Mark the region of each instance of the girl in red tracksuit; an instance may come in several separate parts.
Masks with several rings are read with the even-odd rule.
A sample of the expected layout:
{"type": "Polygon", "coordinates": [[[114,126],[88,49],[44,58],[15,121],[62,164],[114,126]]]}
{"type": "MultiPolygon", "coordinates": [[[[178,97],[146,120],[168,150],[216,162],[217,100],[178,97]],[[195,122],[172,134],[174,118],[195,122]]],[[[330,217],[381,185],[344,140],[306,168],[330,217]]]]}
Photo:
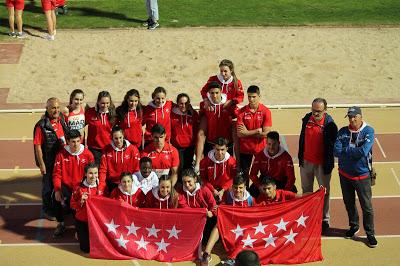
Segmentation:
{"type": "Polygon", "coordinates": [[[172,185],[172,181],[168,175],[162,175],[159,179],[159,186],[154,188],[153,188],[151,192],[147,193],[144,206],[143,207],[148,208],[169,209],[174,208],[178,208],[186,207],[185,201],[183,197],[178,194],[175,190],[172,185]]]}
{"type": "Polygon", "coordinates": [[[124,131],[125,136],[128,141],[133,145],[140,149],[142,142],[143,133],[142,128],[142,122],[143,110],[142,106],[140,102],[140,97],[139,93],[136,89],[132,89],[127,92],[121,105],[116,108],[117,121],[116,124],[120,126],[124,131]]]}
{"type": "Polygon", "coordinates": [[[172,109],[173,102],[169,100],[166,100],[166,90],[162,87],[157,87],[152,94],[152,101],[148,105],[143,108],[143,124],[146,125],[146,130],[144,135],[145,145],[152,141],[151,135],[151,131],[152,127],[156,124],[160,124],[165,128],[166,132],[166,141],[169,142],[171,135],[171,125],[170,116],[172,109]]]}
{"type": "Polygon", "coordinates": [[[101,91],[98,95],[96,106],[87,110],[85,114],[85,122],[88,127],[87,145],[93,154],[95,158],[95,162],[100,165],[100,159],[102,154],[102,150],[111,142],[110,135],[111,130],[114,123],[115,117],[115,107],[112,101],[110,93],[106,91],[101,91]]]}
{"type": "Polygon", "coordinates": [[[233,62],[227,59],[223,59],[219,64],[220,74],[213,76],[209,77],[207,83],[202,87],[201,91],[201,95],[204,101],[207,109],[210,103],[207,96],[208,90],[208,84],[212,82],[217,82],[221,85],[222,93],[226,95],[227,99],[227,103],[224,103],[224,108],[232,105],[236,105],[242,102],[244,97],[244,92],[242,84],[240,80],[236,76],[233,62]]]}
{"type": "Polygon", "coordinates": [[[98,166],[94,163],[89,163],[85,168],[85,176],[80,186],[76,188],[72,195],[71,202],[71,208],[76,211],[75,218],[75,225],[79,242],[80,244],[80,248],[83,252],[88,253],[90,252],[89,235],[88,222],[86,206],[86,202],[88,198],[95,196],[100,196],[104,193],[98,187],[99,182],[98,177],[98,166]]]}
{"type": "Polygon", "coordinates": [[[139,171],[139,165],[140,155],[138,150],[135,145],[131,145],[129,141],[125,140],[123,130],[117,125],[112,128],[112,143],[105,147],[101,160],[100,168],[99,173],[101,184],[106,184],[108,189],[108,193],[110,193],[117,187],[120,182],[120,176],[122,172],[128,172],[133,173],[139,171]]]}
{"type": "Polygon", "coordinates": [[[144,204],[145,196],[142,192],[137,181],[137,179],[135,183],[131,173],[127,172],[122,172],[120,178],[120,183],[112,192],[110,196],[110,198],[118,200],[122,202],[125,202],[130,205],[134,207],[140,207],[144,204]]]}
{"type": "Polygon", "coordinates": [[[171,144],[178,149],[179,154],[180,158],[180,163],[179,172],[192,166],[194,153],[195,143],[195,135],[197,134],[197,130],[199,122],[199,116],[198,112],[193,109],[191,105],[189,96],[185,93],[182,93],[177,96],[176,104],[173,108],[171,114],[171,144]]]}
{"type": "Polygon", "coordinates": [[[84,144],[85,134],[84,130],[85,126],[85,110],[88,109],[88,105],[84,104],[84,92],[80,89],[76,89],[71,92],[69,102],[69,106],[65,107],[64,111],[65,120],[70,130],[79,130],[82,137],[81,139],[81,143],[84,144]]]}

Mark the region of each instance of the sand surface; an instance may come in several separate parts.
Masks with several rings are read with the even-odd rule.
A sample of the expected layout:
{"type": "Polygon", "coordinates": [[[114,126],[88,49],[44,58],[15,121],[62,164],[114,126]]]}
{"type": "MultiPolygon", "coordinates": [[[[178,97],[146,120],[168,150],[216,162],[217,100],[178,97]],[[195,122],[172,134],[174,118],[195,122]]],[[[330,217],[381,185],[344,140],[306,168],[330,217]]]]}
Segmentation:
{"type": "MultiPolygon", "coordinates": [[[[245,89],[252,84],[258,85],[262,90],[262,100],[266,105],[287,104],[309,104],[314,97],[325,97],[329,103],[349,103],[400,102],[400,28],[305,28],[196,28],[144,30],[140,29],[108,30],[58,30],[55,42],[49,42],[39,37],[30,36],[26,41],[20,62],[6,81],[1,81],[1,85],[11,88],[7,101],[11,103],[44,102],[49,96],[57,96],[66,101],[71,90],[79,87],[87,93],[86,101],[93,102],[100,90],[109,90],[116,102],[121,101],[126,91],[131,88],[137,88],[140,92],[144,103],[149,102],[151,93],[156,86],[164,86],[168,92],[167,98],[174,99],[179,92],[188,92],[194,104],[198,104],[201,99],[199,91],[210,75],[215,75],[218,71],[218,64],[221,59],[227,58],[234,61],[238,78],[242,80],[245,89]]],[[[44,33],[34,33],[40,36],[44,33]]]]}

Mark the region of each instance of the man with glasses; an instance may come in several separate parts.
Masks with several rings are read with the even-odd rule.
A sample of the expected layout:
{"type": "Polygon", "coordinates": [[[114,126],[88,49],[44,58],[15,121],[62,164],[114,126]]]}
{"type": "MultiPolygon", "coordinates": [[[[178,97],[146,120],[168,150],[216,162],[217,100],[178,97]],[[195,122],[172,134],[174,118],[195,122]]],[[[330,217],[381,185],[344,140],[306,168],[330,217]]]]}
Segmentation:
{"type": "Polygon", "coordinates": [[[374,129],[363,120],[362,116],[361,107],[353,106],[348,109],[347,116],[349,120],[349,125],[341,128],[338,133],[336,141],[334,145],[334,155],[338,158],[340,182],[344,201],[348,215],[350,228],[345,234],[345,238],[352,238],[355,234],[359,232],[359,217],[355,202],[355,194],[356,192],[362,209],[363,217],[363,226],[367,236],[367,245],[372,248],[376,247],[378,244],[374,234],[374,217],[372,203],[372,197],[370,173],[372,169],[372,149],[374,141],[374,129]]]}
{"type": "Polygon", "coordinates": [[[329,213],[330,185],[331,175],[334,165],[333,147],[336,139],[338,129],[334,121],[330,115],[326,113],[327,107],[327,103],[325,99],[321,98],[317,98],[313,100],[312,105],[311,112],[305,115],[302,121],[302,127],[299,140],[299,149],[298,154],[300,169],[301,181],[303,194],[306,193],[313,192],[314,177],[316,177],[319,186],[324,186],[326,189],[326,194],[324,200],[323,218],[322,226],[323,232],[329,229],[329,221],[330,217],[329,213]]]}

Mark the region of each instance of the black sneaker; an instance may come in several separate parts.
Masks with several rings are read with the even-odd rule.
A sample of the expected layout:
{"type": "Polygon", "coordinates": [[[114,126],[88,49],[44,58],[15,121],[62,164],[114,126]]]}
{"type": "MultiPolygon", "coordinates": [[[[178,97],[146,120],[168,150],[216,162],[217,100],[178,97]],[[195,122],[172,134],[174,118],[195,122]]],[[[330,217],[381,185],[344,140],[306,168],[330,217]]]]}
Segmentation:
{"type": "Polygon", "coordinates": [[[152,22],[152,24],[149,24],[148,28],[149,30],[153,30],[157,28],[159,25],[159,23],[157,22],[152,22]]]}
{"type": "Polygon", "coordinates": [[[350,227],[350,228],[347,232],[346,230],[345,237],[346,238],[350,238],[355,237],[353,236],[359,232],[359,227],[350,227]]]}
{"type": "Polygon", "coordinates": [[[208,266],[212,259],[210,255],[206,252],[204,252],[200,261],[200,265],[203,266],[208,266]]]}
{"type": "Polygon", "coordinates": [[[143,25],[141,26],[148,27],[152,22],[151,18],[149,18],[141,24],[143,25]]]}
{"type": "Polygon", "coordinates": [[[378,246],[378,243],[374,235],[368,235],[367,233],[367,244],[370,248],[374,248],[378,246]]]}
{"type": "Polygon", "coordinates": [[[42,218],[44,218],[50,221],[55,221],[56,219],[56,218],[53,214],[46,212],[45,211],[42,215],[42,218]]]}
{"type": "Polygon", "coordinates": [[[62,237],[64,233],[66,230],[66,229],[65,225],[64,225],[60,223],[59,223],[56,228],[53,234],[53,238],[57,238],[62,237]]]}
{"type": "Polygon", "coordinates": [[[322,221],[322,231],[323,233],[327,231],[328,231],[328,230],[330,226],[328,221],[322,221]]]}

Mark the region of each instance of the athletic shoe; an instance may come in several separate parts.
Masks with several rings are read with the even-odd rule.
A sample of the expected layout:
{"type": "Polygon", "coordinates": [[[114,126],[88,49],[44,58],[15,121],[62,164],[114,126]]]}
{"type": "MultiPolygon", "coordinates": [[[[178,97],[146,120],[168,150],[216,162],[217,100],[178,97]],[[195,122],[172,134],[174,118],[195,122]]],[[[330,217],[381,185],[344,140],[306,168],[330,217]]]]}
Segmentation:
{"type": "Polygon", "coordinates": [[[8,35],[9,36],[14,38],[14,36],[15,38],[17,34],[14,32],[9,32],[8,35]]]}
{"type": "Polygon", "coordinates": [[[16,32],[16,37],[20,39],[22,39],[27,38],[27,34],[24,32],[18,32],[17,34],[16,32]]]}
{"type": "Polygon", "coordinates": [[[330,226],[328,221],[322,221],[322,231],[323,233],[327,231],[328,230],[330,226]]]}
{"type": "Polygon", "coordinates": [[[210,255],[206,252],[203,253],[203,254],[200,262],[201,266],[208,266],[212,259],[210,255]]]}
{"type": "Polygon", "coordinates": [[[147,20],[142,23],[142,24],[144,27],[148,27],[151,23],[151,19],[149,17],[147,20]]]}
{"type": "Polygon", "coordinates": [[[46,34],[44,37],[44,39],[48,40],[49,41],[54,41],[55,40],[55,36],[53,35],[46,34]]]}
{"type": "Polygon", "coordinates": [[[378,243],[374,235],[368,235],[367,233],[367,244],[370,248],[374,248],[378,246],[378,243]]]}
{"type": "Polygon", "coordinates": [[[345,237],[346,238],[350,238],[355,237],[353,236],[359,232],[359,227],[350,227],[350,228],[347,232],[346,230],[345,237]]]}
{"type": "Polygon", "coordinates": [[[153,30],[157,28],[159,25],[159,23],[158,22],[154,22],[151,24],[149,24],[148,28],[149,30],[153,30]]]}
{"type": "Polygon", "coordinates": [[[66,228],[63,224],[59,223],[56,228],[53,234],[53,238],[57,238],[62,237],[62,236],[66,230],[66,228]]]}
{"type": "Polygon", "coordinates": [[[235,265],[235,261],[234,259],[230,259],[229,257],[229,259],[222,261],[221,262],[222,265],[234,266],[235,265]]]}

